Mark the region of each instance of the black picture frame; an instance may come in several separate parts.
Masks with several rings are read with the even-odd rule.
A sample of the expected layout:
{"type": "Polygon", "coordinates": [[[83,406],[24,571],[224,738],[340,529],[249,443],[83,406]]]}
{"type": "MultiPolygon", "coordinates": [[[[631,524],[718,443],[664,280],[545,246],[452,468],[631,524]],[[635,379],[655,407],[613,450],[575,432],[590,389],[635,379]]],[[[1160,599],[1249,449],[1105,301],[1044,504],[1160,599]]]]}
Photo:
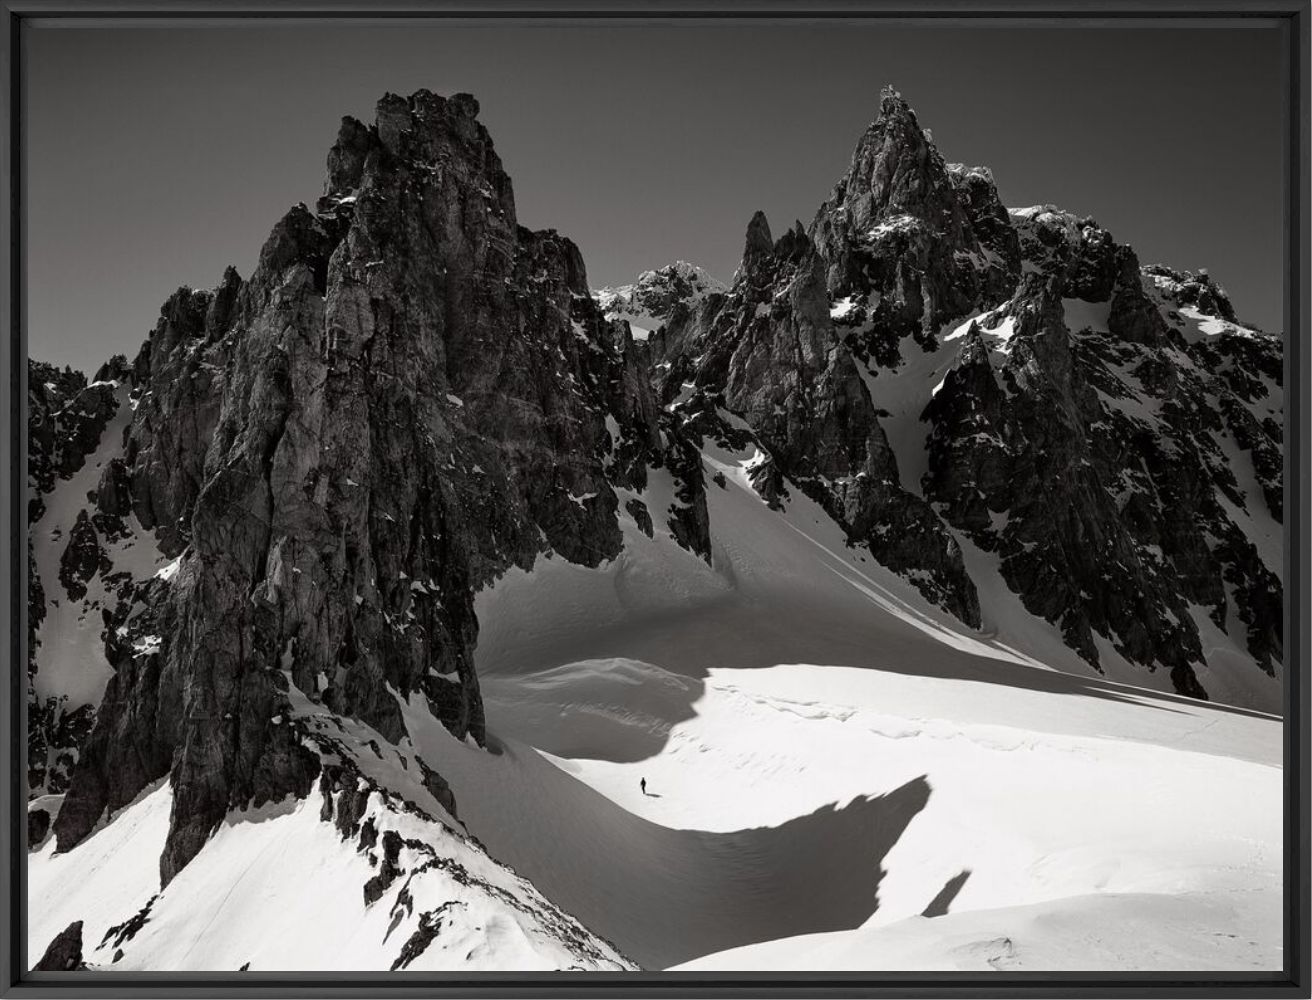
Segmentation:
{"type": "Polygon", "coordinates": [[[1308,997],[1312,982],[1309,967],[1309,708],[1307,678],[1312,589],[1309,585],[1309,401],[1312,397],[1309,211],[1309,7],[1306,0],[866,0],[726,0],[644,3],[640,0],[316,0],[0,0],[0,49],[5,69],[0,179],[8,198],[0,223],[0,300],[6,350],[0,353],[0,404],[6,426],[0,440],[0,466],[6,470],[0,505],[7,528],[3,538],[2,608],[8,681],[0,692],[4,738],[0,742],[0,771],[7,782],[0,810],[0,847],[6,860],[0,880],[5,923],[0,939],[0,996],[159,996],[344,997],[361,995],[526,997],[549,996],[664,997],[828,996],[989,997],[1021,996],[1308,997]],[[26,617],[26,333],[24,292],[23,33],[41,20],[78,18],[102,23],[151,20],[206,24],[241,19],[377,19],[450,17],[586,19],[808,19],[843,18],[1032,25],[1047,23],[1179,24],[1262,19],[1278,24],[1287,47],[1285,93],[1287,101],[1285,371],[1286,402],[1285,479],[1286,545],[1284,788],[1285,966],[1282,972],[1217,974],[1001,973],[985,978],[965,973],[866,974],[860,973],[769,974],[626,973],[480,974],[450,977],[419,973],[340,974],[240,974],[27,973],[24,794],[26,617]]]}

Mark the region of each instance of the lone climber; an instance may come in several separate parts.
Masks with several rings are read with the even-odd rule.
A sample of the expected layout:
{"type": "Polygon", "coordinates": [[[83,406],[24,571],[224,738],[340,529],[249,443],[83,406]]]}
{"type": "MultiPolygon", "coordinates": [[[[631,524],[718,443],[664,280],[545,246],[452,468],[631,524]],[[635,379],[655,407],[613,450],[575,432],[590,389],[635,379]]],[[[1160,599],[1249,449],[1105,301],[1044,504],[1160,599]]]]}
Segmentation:
{"type": "Polygon", "coordinates": [[[646,789],[646,785],[647,785],[645,777],[640,780],[640,786],[642,793],[644,796],[647,794],[646,789]]]}

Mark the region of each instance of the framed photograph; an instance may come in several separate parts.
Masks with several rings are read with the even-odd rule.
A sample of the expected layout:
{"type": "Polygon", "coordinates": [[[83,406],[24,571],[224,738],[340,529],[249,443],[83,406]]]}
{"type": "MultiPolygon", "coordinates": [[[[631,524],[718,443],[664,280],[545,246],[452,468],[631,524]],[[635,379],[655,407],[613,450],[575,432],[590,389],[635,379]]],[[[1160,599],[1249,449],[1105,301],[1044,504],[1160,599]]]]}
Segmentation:
{"type": "Polygon", "coordinates": [[[6,663],[2,996],[1308,996],[1308,7],[1301,0],[956,2],[544,3],[131,3],[4,0],[4,399],[6,663]]]}

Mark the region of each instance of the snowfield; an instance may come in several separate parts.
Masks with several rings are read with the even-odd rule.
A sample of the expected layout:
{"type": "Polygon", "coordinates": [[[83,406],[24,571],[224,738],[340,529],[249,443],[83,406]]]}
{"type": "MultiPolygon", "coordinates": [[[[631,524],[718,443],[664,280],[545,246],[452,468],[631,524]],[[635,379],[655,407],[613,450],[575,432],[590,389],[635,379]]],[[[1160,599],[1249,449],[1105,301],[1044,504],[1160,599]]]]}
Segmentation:
{"type": "Polygon", "coordinates": [[[82,920],[84,957],[91,967],[112,970],[211,970],[304,971],[308,970],[525,971],[594,968],[617,970],[633,966],[612,948],[592,951],[585,929],[460,834],[436,822],[391,810],[376,795],[362,818],[405,839],[398,861],[403,873],[372,902],[363,897],[363,889],[382,867],[321,818],[318,794],[230,816],[194,860],[161,892],[158,859],[168,829],[171,795],[167,782],[160,782],[70,853],[55,855],[53,838],[29,858],[29,961],[37,960],[50,940],[74,920],[82,920]],[[411,847],[411,840],[428,845],[428,851],[411,847]]]}
{"type": "Polygon", "coordinates": [[[506,750],[501,757],[459,753],[442,761],[465,818],[493,852],[645,966],[702,969],[1278,969],[1281,965],[1281,720],[1271,716],[1050,669],[1023,649],[974,634],[921,601],[906,583],[844,545],[837,528],[797,492],[784,515],[769,510],[748,487],[744,471],[755,458],[711,448],[705,461],[726,473],[726,488],[709,490],[716,545],[712,568],[665,540],[630,531],[624,556],[597,572],[550,560],[530,574],[512,574],[480,598],[480,669],[491,730],[506,750]],[[778,934],[781,912],[795,930],[778,934]]]}
{"type": "MultiPolygon", "coordinates": [[[[337,718],[293,688],[294,715],[310,734],[328,740],[374,792],[361,816],[380,837],[366,850],[321,816],[322,793],[232,816],[163,893],[157,867],[172,802],[167,782],[155,786],[67,855],[55,855],[51,839],[29,856],[29,960],[72,920],[83,920],[87,961],[99,969],[346,969],[1011,970],[1279,970],[1282,965],[1282,722],[1278,716],[1175,696],[1165,674],[1134,673],[1158,689],[1128,686],[1111,655],[1106,676],[1095,674],[1005,587],[987,555],[962,542],[981,597],[985,629],[975,634],[844,540],[842,530],[798,491],[776,512],[753,491],[748,474],[763,456],[707,443],[704,455],[714,547],[710,564],[676,545],[665,523],[676,485],[658,469],[644,494],[621,495],[624,553],[595,571],[547,557],[530,572],[513,570],[478,597],[478,671],[488,719],[489,750],[453,739],[416,696],[401,705],[410,737],[394,747],[362,723],[337,718]],[[381,840],[388,830],[403,838],[398,876],[368,902],[362,888],[383,869],[381,840]],[[421,761],[450,783],[459,817],[450,815],[422,779],[421,761]],[[646,503],[656,527],[649,539],[623,509],[634,496],[646,503]]],[[[917,482],[918,408],[956,355],[950,336],[891,380],[871,375],[890,414],[886,426],[909,486],[917,482]]],[[[87,656],[87,698],[103,680],[103,661],[87,656]]],[[[75,624],[52,615],[42,650],[75,624]]],[[[1216,628],[1204,637],[1224,654],[1235,644],[1216,628]]],[[[154,555],[135,571],[171,573],[154,555]]],[[[72,516],[53,503],[48,523],[72,516]]]]}

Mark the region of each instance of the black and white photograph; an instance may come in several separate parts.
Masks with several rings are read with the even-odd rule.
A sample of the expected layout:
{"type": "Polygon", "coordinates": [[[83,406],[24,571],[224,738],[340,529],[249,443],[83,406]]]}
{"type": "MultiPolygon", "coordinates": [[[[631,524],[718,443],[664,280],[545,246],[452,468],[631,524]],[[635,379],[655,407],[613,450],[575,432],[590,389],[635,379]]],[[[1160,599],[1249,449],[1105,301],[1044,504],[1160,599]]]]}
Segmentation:
{"type": "Polygon", "coordinates": [[[21,54],[18,279],[21,308],[12,550],[16,792],[24,969],[105,984],[136,974],[275,974],[543,974],[684,974],[867,975],[1167,974],[1289,982],[1291,915],[1307,902],[1288,860],[1308,842],[1290,810],[1301,663],[1290,625],[1307,632],[1290,525],[1308,510],[1288,462],[1308,388],[1290,362],[1302,277],[1290,270],[1295,120],[1291,26],[1275,17],[1104,23],[828,18],[325,18],[171,20],[36,18],[10,41],[21,54]]]}

